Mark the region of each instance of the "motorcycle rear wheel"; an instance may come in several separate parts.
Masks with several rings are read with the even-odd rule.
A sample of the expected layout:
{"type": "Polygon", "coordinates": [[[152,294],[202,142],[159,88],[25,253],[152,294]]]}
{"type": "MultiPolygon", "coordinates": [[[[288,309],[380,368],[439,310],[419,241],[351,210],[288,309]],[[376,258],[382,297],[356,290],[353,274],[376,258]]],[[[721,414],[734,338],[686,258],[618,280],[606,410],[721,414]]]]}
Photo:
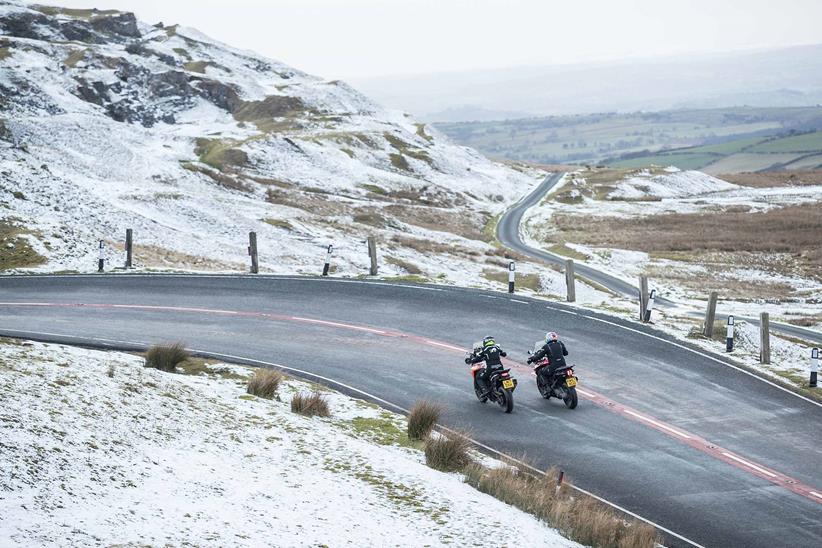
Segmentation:
{"type": "Polygon", "coordinates": [[[503,410],[507,413],[511,413],[513,409],[514,402],[513,395],[513,391],[509,389],[505,389],[500,391],[500,395],[497,400],[497,402],[503,410]]]}
{"type": "Polygon", "coordinates": [[[575,409],[578,404],[578,398],[576,388],[572,387],[566,390],[566,395],[563,400],[566,406],[570,409],[575,409]]]}

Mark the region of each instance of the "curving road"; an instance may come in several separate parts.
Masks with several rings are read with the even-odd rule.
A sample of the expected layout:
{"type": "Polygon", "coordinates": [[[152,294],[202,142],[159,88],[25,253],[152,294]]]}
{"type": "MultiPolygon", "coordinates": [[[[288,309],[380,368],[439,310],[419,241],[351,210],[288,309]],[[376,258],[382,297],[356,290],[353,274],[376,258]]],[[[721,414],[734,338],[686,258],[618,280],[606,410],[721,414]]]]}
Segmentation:
{"type": "MultiPolygon", "coordinates": [[[[554,265],[563,266],[568,258],[526,245],[520,237],[520,227],[524,213],[532,207],[537,205],[554,186],[561,180],[565,173],[561,172],[548,175],[536,189],[524,197],[502,215],[497,226],[497,238],[503,245],[524,255],[532,257],[554,265]]],[[[638,288],[622,279],[575,261],[575,273],[604,287],[622,296],[634,299],[638,299],[638,288]]],[[[770,322],[771,330],[807,340],[822,345],[822,333],[814,330],[777,322],[770,322]]],[[[663,298],[659,298],[655,300],[657,306],[666,307],[679,305],[663,298]]],[[[737,317],[755,325],[759,326],[759,318],[737,317]]],[[[690,315],[702,318],[704,314],[695,312],[690,315]]],[[[727,315],[717,314],[717,319],[726,319],[727,315]]]]}
{"type": "Polygon", "coordinates": [[[671,546],[822,547],[822,407],[646,327],[592,313],[581,313],[561,305],[480,290],[318,278],[162,275],[0,276],[0,335],[138,349],[160,341],[183,340],[192,348],[239,361],[261,360],[302,369],[301,375],[318,378],[350,392],[352,386],[407,410],[417,398],[432,398],[448,405],[444,420],[448,426],[470,429],[475,439],[490,447],[516,455],[526,454],[539,468],[558,463],[577,484],[668,529],[665,543],[671,546]],[[571,412],[558,402],[541,400],[526,367],[514,366],[520,381],[513,415],[475,401],[461,349],[483,335],[493,332],[515,362],[524,363],[526,351],[547,328],[558,330],[571,351],[583,393],[579,408],[571,412]]]}

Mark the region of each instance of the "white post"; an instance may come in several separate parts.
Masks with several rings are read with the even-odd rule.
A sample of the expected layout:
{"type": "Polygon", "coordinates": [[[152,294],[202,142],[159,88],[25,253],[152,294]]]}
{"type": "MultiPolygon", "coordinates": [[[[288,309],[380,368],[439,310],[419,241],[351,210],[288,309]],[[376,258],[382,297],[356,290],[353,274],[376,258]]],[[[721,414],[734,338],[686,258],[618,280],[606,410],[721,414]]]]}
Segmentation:
{"type": "Polygon", "coordinates": [[[726,352],[733,352],[734,336],[734,316],[729,315],[727,320],[726,343],[726,352]]]}
{"type": "Polygon", "coordinates": [[[105,252],[105,245],[103,240],[99,240],[98,268],[98,272],[104,272],[105,252]]]}
{"type": "Polygon", "coordinates": [[[327,250],[322,276],[328,276],[329,272],[330,264],[331,257],[333,252],[333,245],[328,245],[327,250]]]}
{"type": "Polygon", "coordinates": [[[819,348],[813,348],[811,355],[811,363],[810,372],[809,387],[813,388],[817,387],[817,381],[818,371],[820,367],[820,352],[819,348]]]}
{"type": "Polygon", "coordinates": [[[510,261],[508,267],[509,272],[508,277],[508,293],[514,293],[515,285],[515,261],[510,261]]]}
{"type": "Polygon", "coordinates": [[[656,295],[656,289],[650,291],[649,297],[646,309],[645,318],[644,320],[646,323],[651,321],[651,314],[653,309],[656,295]]]}

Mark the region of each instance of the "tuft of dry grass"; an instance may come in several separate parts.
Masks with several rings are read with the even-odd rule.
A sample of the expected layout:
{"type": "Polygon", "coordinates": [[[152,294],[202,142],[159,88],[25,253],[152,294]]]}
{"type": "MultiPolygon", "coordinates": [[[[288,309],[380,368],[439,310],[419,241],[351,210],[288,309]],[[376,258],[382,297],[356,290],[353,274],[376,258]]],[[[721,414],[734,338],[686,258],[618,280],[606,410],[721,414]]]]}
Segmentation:
{"type": "Polygon", "coordinates": [[[307,416],[312,416],[329,417],[331,413],[327,402],[324,396],[318,392],[306,393],[300,392],[291,397],[291,411],[307,416]]]}
{"type": "Polygon", "coordinates": [[[425,400],[420,400],[414,404],[408,416],[407,423],[407,430],[409,439],[414,440],[422,440],[428,437],[431,432],[438,421],[443,410],[441,405],[425,400]]]}
{"type": "Polygon", "coordinates": [[[153,368],[168,372],[174,372],[177,365],[190,357],[190,354],[182,343],[178,342],[152,346],[146,353],[145,358],[145,367],[153,368]]]}
{"type": "Polygon", "coordinates": [[[247,386],[247,393],[263,398],[270,399],[277,397],[279,388],[283,378],[283,374],[278,371],[270,369],[264,369],[260,368],[255,370],[254,374],[249,380],[247,386]]]}
{"type": "Polygon", "coordinates": [[[654,529],[641,522],[623,520],[609,508],[591,497],[574,493],[565,486],[557,492],[555,480],[558,472],[554,467],[541,475],[535,475],[511,466],[489,469],[475,463],[464,468],[465,481],[480,491],[533,515],[563,532],[567,537],[580,543],[598,548],[653,548],[659,540],[654,529]]]}
{"type": "Polygon", "coordinates": [[[429,436],[426,441],[424,451],[427,465],[434,469],[446,472],[450,472],[462,470],[472,462],[468,452],[471,447],[471,443],[466,435],[458,434],[452,434],[447,437],[441,436],[429,436]]]}
{"type": "Polygon", "coordinates": [[[113,378],[115,373],[115,367],[114,363],[109,363],[107,371],[107,375],[109,378],[113,378]]]}

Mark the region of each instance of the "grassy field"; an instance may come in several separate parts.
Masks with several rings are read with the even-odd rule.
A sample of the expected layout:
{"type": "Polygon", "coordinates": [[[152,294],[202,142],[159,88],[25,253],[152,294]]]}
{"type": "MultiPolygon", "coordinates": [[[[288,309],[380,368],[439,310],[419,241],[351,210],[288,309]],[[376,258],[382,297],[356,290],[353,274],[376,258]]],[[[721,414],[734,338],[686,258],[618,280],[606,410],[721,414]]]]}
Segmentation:
{"type": "MultiPolygon", "coordinates": [[[[546,164],[554,163],[605,164],[626,168],[646,167],[652,165],[675,165],[682,169],[700,169],[733,157],[726,165],[740,171],[760,170],[774,166],[792,168],[793,163],[814,153],[822,154],[822,132],[812,130],[822,130],[822,107],[797,108],[741,108],[669,111],[652,113],[610,113],[579,116],[565,116],[484,122],[438,124],[438,128],[458,142],[478,149],[490,156],[546,164]],[[784,154],[780,157],[766,158],[768,154],[784,154]],[[791,135],[792,130],[803,135],[791,135]]],[[[816,168],[812,159],[795,167],[816,168]]]]}

